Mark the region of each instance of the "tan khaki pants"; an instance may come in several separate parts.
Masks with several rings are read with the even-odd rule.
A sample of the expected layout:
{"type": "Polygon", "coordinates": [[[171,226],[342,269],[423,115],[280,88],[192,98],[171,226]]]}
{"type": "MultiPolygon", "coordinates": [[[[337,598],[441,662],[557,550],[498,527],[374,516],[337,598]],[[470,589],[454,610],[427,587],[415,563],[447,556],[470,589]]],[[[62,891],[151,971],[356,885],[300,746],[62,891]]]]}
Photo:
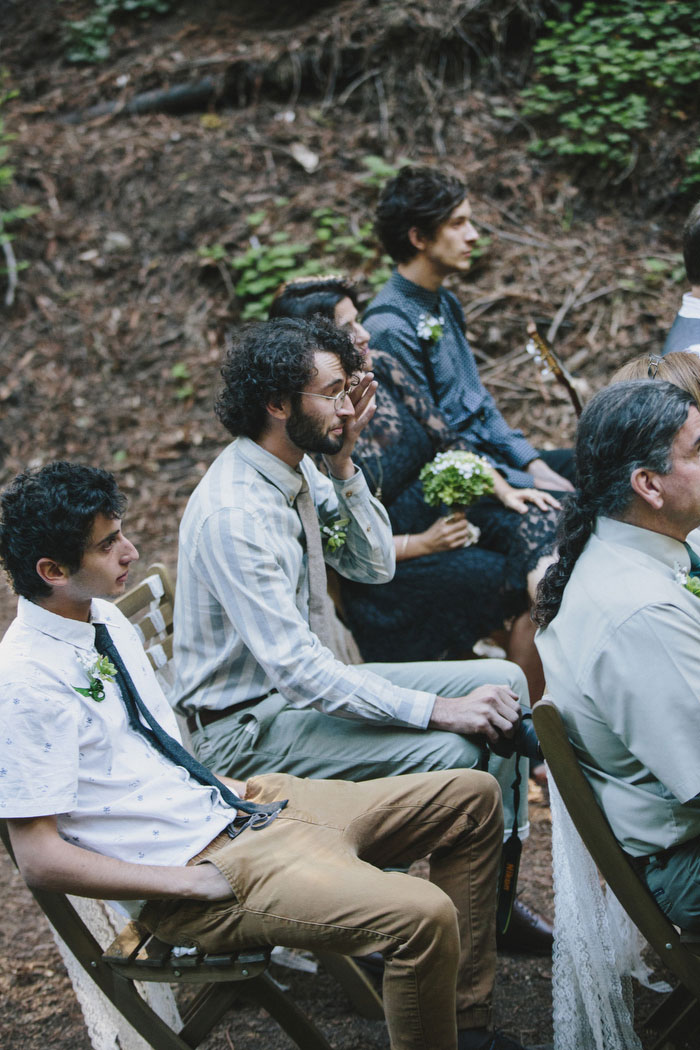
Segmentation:
{"type": "Polygon", "coordinates": [[[192,943],[211,953],[263,944],[326,950],[356,956],[378,951],[385,955],[384,1006],[393,1050],[455,1050],[457,1028],[488,1025],[495,968],[495,902],[502,837],[500,790],[491,775],[470,770],[449,770],[355,783],[298,779],[283,773],[249,779],[247,797],[255,802],[289,798],[289,804],[275,821],[259,831],[246,830],[236,841],[222,833],[192,862],[212,861],[229,881],[236,898],[218,902],[151,902],[142,915],[143,922],[167,943],[192,943]],[[386,866],[407,864],[430,853],[430,882],[401,873],[383,871],[386,866]]]}

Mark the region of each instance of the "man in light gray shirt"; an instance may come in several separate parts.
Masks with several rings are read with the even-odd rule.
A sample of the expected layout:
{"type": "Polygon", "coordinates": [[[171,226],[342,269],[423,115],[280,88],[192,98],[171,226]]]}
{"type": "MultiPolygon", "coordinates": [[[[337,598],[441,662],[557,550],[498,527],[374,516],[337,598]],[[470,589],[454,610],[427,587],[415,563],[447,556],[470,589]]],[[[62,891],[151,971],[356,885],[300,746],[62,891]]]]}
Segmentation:
{"type": "MultiPolygon", "coordinates": [[[[512,824],[514,757],[487,756],[487,742],[499,748],[515,731],[529,696],[520,668],[505,661],[457,661],[347,666],[336,659],[309,622],[314,596],[301,504],[307,489],[324,533],[330,534],[323,556],[337,571],[353,579],[380,585],[394,574],[394,554],[389,519],[351,459],[356,438],[373,413],[376,384],[370,372],[355,383],[363,362],[347,335],[328,322],[282,319],[246,328],[228,352],[216,414],[235,439],[222,452],[193,493],[181,523],[175,615],[175,706],[187,719],[197,757],[213,769],[247,776],[273,769],[303,776],[365,780],[384,775],[477,765],[485,761],[502,786],[509,830],[512,824]],[[320,474],[305,452],[323,453],[330,477],[320,474]]],[[[549,929],[518,903],[512,928],[513,946],[549,950],[549,929]]],[[[525,790],[517,814],[521,832],[528,828],[525,790]]]]}
{"type": "Polygon", "coordinates": [[[616,384],[599,393],[587,406],[580,420],[576,449],[578,489],[568,502],[561,524],[558,563],[550,567],[540,587],[536,616],[541,628],[536,640],[544,665],[549,691],[561,712],[576,753],[615,834],[670,919],[684,928],[700,930],[700,583],[693,574],[700,571],[700,558],[686,538],[700,523],[700,412],[689,394],[666,382],[640,380],[616,384]]]}

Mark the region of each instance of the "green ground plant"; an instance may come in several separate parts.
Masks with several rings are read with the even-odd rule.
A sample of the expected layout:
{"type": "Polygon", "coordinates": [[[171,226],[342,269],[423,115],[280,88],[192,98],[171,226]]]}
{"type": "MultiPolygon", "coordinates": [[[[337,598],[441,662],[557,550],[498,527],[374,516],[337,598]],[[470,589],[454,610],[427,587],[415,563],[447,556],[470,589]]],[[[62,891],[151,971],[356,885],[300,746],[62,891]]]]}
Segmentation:
{"type": "MultiPolygon", "coordinates": [[[[545,33],[535,46],[535,82],[522,93],[524,115],[540,119],[546,132],[531,145],[538,152],[582,159],[615,173],[621,180],[632,171],[652,127],[681,125],[697,111],[697,85],[700,78],[700,6],[693,0],[587,0],[578,11],[570,4],[563,4],[560,20],[545,22],[545,33]]],[[[686,157],[685,185],[700,181],[700,145],[686,157]]]]}
{"type": "Polygon", "coordinates": [[[390,163],[380,156],[370,154],[361,158],[361,162],[366,171],[361,180],[367,185],[374,187],[381,187],[387,181],[395,176],[401,168],[410,163],[409,159],[405,157],[400,157],[396,165],[390,163]]]}
{"type": "Polygon", "coordinates": [[[175,400],[183,400],[191,396],[194,392],[194,387],[191,381],[191,375],[185,362],[176,362],[171,368],[171,377],[177,385],[174,394],[175,400]]]}
{"type": "MultiPolygon", "coordinates": [[[[313,237],[307,240],[293,240],[289,232],[279,229],[264,240],[255,233],[250,236],[250,247],[244,252],[231,256],[223,245],[217,243],[199,248],[200,257],[220,266],[224,265],[232,270],[235,294],[240,306],[242,321],[266,318],[275,290],[290,277],[312,276],[335,271],[354,272],[362,268],[366,273],[366,279],[371,288],[379,288],[390,276],[391,261],[387,255],[379,256],[375,248],[371,221],[366,222],[354,228],[348,218],[328,206],[313,210],[311,216],[314,226],[313,237]]],[[[247,216],[248,225],[257,230],[268,217],[267,213],[259,211],[247,216]]]]}
{"type": "Polygon", "coordinates": [[[73,62],[93,63],[105,60],[110,54],[110,38],[114,32],[114,19],[122,14],[132,14],[145,19],[153,14],[162,14],[168,12],[172,5],[171,0],[93,0],[93,10],[85,18],[77,20],[65,20],[64,25],[67,58],[73,62]]]}

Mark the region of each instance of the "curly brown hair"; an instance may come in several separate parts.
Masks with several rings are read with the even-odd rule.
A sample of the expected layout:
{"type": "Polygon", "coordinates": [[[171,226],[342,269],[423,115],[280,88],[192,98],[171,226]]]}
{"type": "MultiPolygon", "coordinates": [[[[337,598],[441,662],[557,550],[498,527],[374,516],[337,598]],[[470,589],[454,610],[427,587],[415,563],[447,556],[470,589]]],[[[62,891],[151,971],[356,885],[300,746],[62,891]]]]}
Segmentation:
{"type": "Polygon", "coordinates": [[[256,440],[264,430],[268,404],[288,397],[296,405],[300,396],[298,392],[308,385],[315,373],[315,354],[320,351],[336,354],[347,377],[362,369],[362,357],[347,334],[330,321],[318,316],[310,320],[283,318],[250,324],[239,332],[228,348],[221,372],[224,381],[215,404],[216,416],[233,437],[243,435],[256,440]]]}

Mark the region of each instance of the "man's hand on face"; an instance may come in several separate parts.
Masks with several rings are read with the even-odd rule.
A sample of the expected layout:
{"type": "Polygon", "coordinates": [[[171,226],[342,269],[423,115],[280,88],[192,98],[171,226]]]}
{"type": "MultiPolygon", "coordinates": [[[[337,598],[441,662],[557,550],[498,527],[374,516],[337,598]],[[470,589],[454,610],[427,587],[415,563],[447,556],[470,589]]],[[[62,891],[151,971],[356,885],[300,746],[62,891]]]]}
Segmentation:
{"type": "Polygon", "coordinates": [[[538,458],[533,460],[527,465],[526,470],[532,477],[535,488],[547,489],[557,491],[574,491],[574,487],[571,482],[551,469],[544,460],[538,458]]]}
{"type": "Polygon", "coordinates": [[[345,404],[350,404],[355,412],[344,416],[344,439],[342,447],[336,454],[324,456],[332,475],[337,478],[346,479],[354,475],[355,469],[351,461],[352,454],[359,435],[368,424],[376,411],[376,402],[375,395],[378,385],[370,371],[362,375],[359,381],[350,391],[345,404]]]}
{"type": "Polygon", "coordinates": [[[519,724],[522,713],[517,695],[508,686],[498,685],[482,685],[465,696],[454,698],[437,697],[428,727],[454,732],[464,736],[484,735],[492,742],[496,743],[501,736],[511,737],[519,724]]]}

